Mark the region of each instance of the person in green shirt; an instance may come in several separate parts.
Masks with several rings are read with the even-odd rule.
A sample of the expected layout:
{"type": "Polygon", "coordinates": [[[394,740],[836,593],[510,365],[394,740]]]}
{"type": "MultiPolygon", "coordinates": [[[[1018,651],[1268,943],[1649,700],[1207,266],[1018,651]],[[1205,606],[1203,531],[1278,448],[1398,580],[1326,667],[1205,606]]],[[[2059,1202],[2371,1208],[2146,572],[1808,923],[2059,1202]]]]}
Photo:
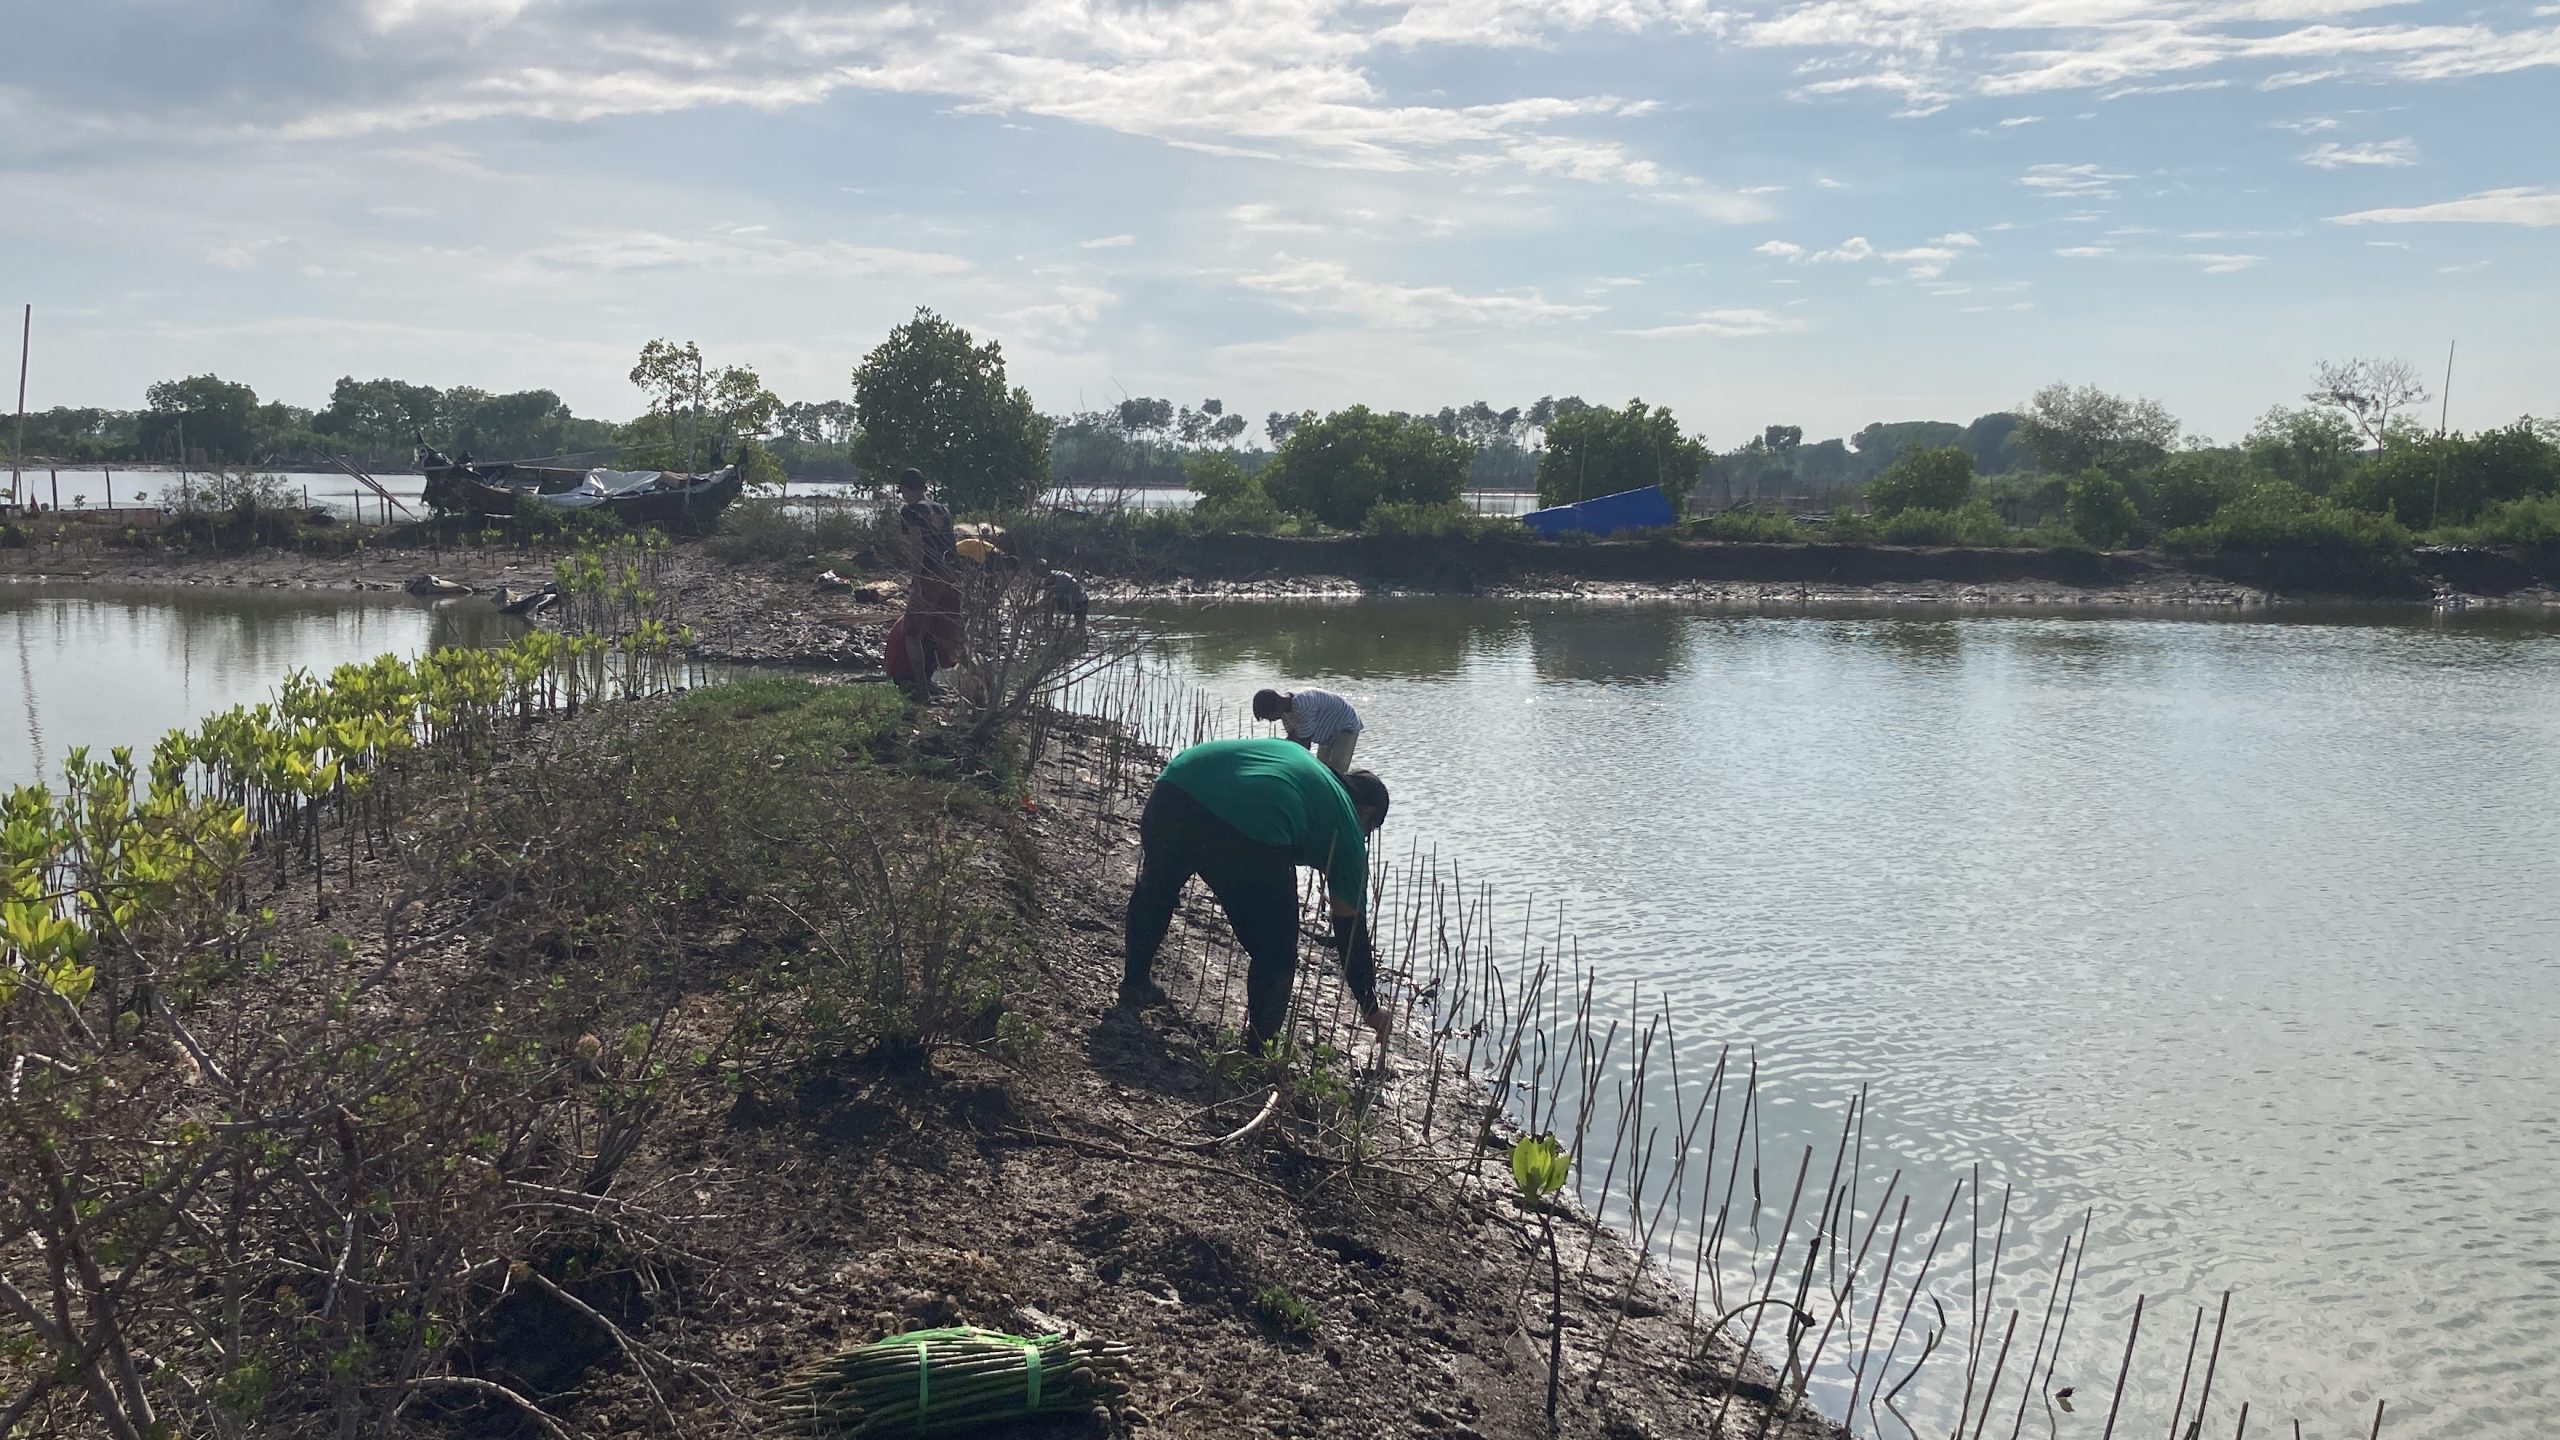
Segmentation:
{"type": "Polygon", "coordinates": [[[1367,837],[1385,821],[1390,801],[1385,784],[1364,769],[1337,776],[1304,747],[1287,740],[1266,738],[1207,742],[1182,750],[1165,766],[1146,803],[1140,820],[1141,865],[1127,911],[1123,1001],[1159,1004],[1164,994],[1151,980],[1152,964],[1184,887],[1195,874],[1207,883],[1248,955],[1247,1010],[1249,1039],[1257,1053],[1281,1031],[1294,981],[1299,931],[1297,867],[1316,868],[1328,878],[1334,929],[1348,986],[1366,1024],[1386,1043],[1388,1020],[1376,1001],[1374,956],[1367,919],[1367,837]]]}

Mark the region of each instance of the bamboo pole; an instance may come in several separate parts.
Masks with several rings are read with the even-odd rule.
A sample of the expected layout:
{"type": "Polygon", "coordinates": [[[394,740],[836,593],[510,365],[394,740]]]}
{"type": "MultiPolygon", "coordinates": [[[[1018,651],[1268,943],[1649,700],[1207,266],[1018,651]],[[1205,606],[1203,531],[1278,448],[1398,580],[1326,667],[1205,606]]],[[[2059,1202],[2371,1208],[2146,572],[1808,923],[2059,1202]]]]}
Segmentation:
{"type": "Polygon", "coordinates": [[[24,509],[24,496],[19,492],[24,445],[25,395],[28,371],[29,346],[31,338],[32,305],[30,301],[24,308],[22,320],[21,370],[17,400],[15,430],[12,452],[12,499],[24,509]]]}

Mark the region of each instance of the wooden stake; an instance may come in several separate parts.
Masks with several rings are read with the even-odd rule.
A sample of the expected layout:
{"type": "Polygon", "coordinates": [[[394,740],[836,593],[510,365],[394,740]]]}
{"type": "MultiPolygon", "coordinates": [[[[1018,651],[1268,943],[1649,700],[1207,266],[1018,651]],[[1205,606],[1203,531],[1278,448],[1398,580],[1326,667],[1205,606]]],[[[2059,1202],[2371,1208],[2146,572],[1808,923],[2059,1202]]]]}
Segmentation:
{"type": "Polygon", "coordinates": [[[12,453],[12,498],[23,507],[25,498],[18,490],[24,447],[25,392],[27,379],[32,307],[31,302],[25,305],[22,320],[22,339],[21,370],[16,413],[16,427],[12,453]]]}

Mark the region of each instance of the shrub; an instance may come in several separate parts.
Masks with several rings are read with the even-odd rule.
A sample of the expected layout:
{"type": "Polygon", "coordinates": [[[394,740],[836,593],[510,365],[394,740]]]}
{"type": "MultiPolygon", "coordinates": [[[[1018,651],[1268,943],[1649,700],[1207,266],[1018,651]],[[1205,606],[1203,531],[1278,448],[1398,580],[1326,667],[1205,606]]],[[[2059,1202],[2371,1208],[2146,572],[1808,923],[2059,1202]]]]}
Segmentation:
{"type": "Polygon", "coordinates": [[[1885,543],[1900,545],[1937,545],[2004,546],[2015,542],[2013,533],[1987,501],[1976,499],[1954,509],[1907,509],[1873,521],[1873,536],[1885,543]]]}
{"type": "Polygon", "coordinates": [[[1193,529],[1267,535],[1280,527],[1285,518],[1258,475],[1247,472],[1231,452],[1205,450],[1186,459],[1183,466],[1187,485],[1199,498],[1192,509],[1193,529]]]}
{"type": "Polygon", "coordinates": [[[2235,551],[2311,550],[2375,555],[2404,552],[2410,541],[2409,531],[2392,518],[2329,504],[2290,482],[2269,479],[2252,486],[2218,510],[2209,522],[2172,531],[2163,536],[2163,543],[2174,552],[2211,554],[2235,551]]]}
{"type": "Polygon", "coordinates": [[[1536,471],[1540,503],[1552,506],[1657,484],[1679,506],[1709,461],[1710,453],[1702,442],[1685,434],[1671,411],[1635,399],[1622,409],[1593,405],[1558,415],[1546,426],[1544,450],[1536,471]]]}
{"type": "Polygon", "coordinates": [[[2229,450],[2199,450],[2176,453],[2136,479],[2135,497],[2139,514],[2157,530],[2177,529],[2204,523],[2246,488],[2250,476],[2229,450]]]}
{"type": "Polygon", "coordinates": [[[1460,500],[1421,504],[1383,501],[1371,508],[1361,528],[1366,533],[1385,536],[1480,539],[1503,534],[1521,534],[1519,523],[1511,517],[1480,515],[1460,500]]]}
{"type": "Polygon", "coordinates": [[[1946,447],[1906,452],[1867,487],[1867,499],[1877,515],[1887,517],[1909,510],[1952,512],[1960,510],[1972,496],[1974,479],[1972,456],[1960,448],[1946,447]]]}
{"type": "Polygon", "coordinates": [[[1443,434],[1427,420],[1355,406],[1301,425],[1281,447],[1263,476],[1268,495],[1283,509],[1343,529],[1357,528],[1379,502],[1429,504],[1458,499],[1473,449],[1464,442],[1443,434]]]}
{"type": "Polygon", "coordinates": [[[2092,469],[2070,481],[2067,504],[2071,530],[2085,543],[2103,550],[2117,547],[2132,535],[2138,516],[2122,482],[2104,471],[2092,469]]]}
{"type": "Polygon", "coordinates": [[[1691,521],[1685,528],[1685,534],[1696,539],[1737,542],[1799,542],[1808,539],[1806,529],[1788,515],[1735,510],[1691,521]]]}
{"type": "Polygon", "coordinates": [[[2560,494],[2510,500],[2491,507],[2473,525],[2441,528],[2428,537],[2441,543],[2484,545],[2493,544],[2534,545],[2560,543],[2560,494]]]}

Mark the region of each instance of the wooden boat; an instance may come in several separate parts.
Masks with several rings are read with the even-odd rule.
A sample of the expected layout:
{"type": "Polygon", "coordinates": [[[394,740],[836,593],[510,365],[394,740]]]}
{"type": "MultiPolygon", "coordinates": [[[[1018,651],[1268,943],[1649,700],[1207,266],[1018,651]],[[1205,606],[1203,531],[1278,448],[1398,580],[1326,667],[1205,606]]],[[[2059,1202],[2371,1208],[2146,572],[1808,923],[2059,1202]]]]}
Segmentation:
{"type": "Polygon", "coordinates": [[[638,472],[524,465],[512,462],[455,461],[424,445],[419,448],[424,500],[439,513],[510,519],[520,514],[567,513],[591,509],[612,515],[626,527],[707,528],[743,491],[744,475],[735,464],[708,473],[638,472]]]}

